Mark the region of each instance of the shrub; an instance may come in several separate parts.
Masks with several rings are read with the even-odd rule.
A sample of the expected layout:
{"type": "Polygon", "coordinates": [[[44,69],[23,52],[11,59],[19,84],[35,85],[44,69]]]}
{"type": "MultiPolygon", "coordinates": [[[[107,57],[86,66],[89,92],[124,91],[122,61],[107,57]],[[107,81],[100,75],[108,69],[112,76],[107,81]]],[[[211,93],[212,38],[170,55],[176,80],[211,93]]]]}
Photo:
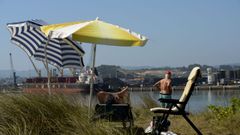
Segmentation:
{"type": "Polygon", "coordinates": [[[218,120],[221,120],[231,117],[237,113],[239,113],[240,111],[240,99],[236,98],[232,98],[230,102],[230,106],[222,107],[224,106],[217,106],[211,105],[208,107],[209,109],[214,115],[218,120]]]}

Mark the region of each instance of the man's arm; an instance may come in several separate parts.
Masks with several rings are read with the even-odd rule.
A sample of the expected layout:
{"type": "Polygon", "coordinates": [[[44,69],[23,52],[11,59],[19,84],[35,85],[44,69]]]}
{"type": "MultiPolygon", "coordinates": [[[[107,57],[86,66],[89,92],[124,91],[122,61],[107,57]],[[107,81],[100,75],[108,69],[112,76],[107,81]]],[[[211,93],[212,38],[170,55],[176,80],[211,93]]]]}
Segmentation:
{"type": "Polygon", "coordinates": [[[169,80],[168,85],[169,90],[172,90],[172,80],[169,80]]]}
{"type": "Polygon", "coordinates": [[[157,82],[152,86],[155,87],[160,84],[161,80],[157,82]]]}

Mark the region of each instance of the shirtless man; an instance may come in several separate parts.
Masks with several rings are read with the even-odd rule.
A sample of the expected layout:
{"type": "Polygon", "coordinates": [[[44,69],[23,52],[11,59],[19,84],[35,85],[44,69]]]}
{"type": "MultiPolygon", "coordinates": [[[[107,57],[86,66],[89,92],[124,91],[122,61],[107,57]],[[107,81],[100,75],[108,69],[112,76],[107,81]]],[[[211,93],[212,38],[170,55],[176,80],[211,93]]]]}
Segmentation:
{"type": "MultiPolygon", "coordinates": [[[[159,98],[170,99],[171,99],[172,90],[171,81],[171,73],[170,71],[166,71],[165,73],[165,77],[166,78],[162,79],[153,85],[153,86],[158,88],[160,91],[160,93],[159,98]]],[[[165,103],[161,103],[161,107],[167,108],[168,106],[169,108],[169,104],[165,103]]]]}

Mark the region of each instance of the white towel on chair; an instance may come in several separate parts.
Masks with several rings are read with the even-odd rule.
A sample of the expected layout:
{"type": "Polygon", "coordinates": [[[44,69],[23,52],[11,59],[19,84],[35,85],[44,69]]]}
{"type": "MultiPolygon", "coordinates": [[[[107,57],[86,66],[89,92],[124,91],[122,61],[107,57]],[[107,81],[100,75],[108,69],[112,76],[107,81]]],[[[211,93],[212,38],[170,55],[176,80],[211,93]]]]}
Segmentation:
{"type": "Polygon", "coordinates": [[[168,132],[161,132],[161,135],[177,135],[177,134],[170,131],[166,131],[168,132]]]}

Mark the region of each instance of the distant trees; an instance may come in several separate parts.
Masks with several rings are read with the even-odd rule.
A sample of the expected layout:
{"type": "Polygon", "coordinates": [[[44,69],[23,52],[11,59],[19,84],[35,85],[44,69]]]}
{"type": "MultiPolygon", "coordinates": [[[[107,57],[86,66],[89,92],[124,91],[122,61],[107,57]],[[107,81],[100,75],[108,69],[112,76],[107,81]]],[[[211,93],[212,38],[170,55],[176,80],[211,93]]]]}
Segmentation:
{"type": "Polygon", "coordinates": [[[109,86],[108,88],[116,90],[116,89],[120,89],[125,86],[127,86],[127,84],[119,79],[117,78],[104,78],[103,80],[105,84],[109,86]]]}
{"type": "Polygon", "coordinates": [[[212,66],[206,65],[194,64],[190,64],[188,67],[189,72],[192,68],[193,68],[197,66],[198,67],[200,67],[202,71],[206,71],[208,67],[209,68],[213,68],[211,69],[216,70],[216,68],[212,66]]]}
{"type": "Polygon", "coordinates": [[[98,66],[97,69],[99,73],[100,73],[103,78],[117,78],[121,77],[120,78],[125,76],[125,75],[122,68],[120,66],[110,65],[100,65],[102,66],[98,66]]]}
{"type": "MultiPolygon", "coordinates": [[[[236,66],[228,65],[221,65],[217,67],[217,66],[202,65],[200,64],[191,64],[187,66],[177,67],[163,67],[155,68],[157,67],[151,68],[146,68],[133,70],[133,69],[130,70],[121,68],[120,66],[112,65],[102,65],[97,67],[98,72],[102,75],[103,78],[125,78],[132,79],[138,77],[139,77],[139,73],[144,73],[145,71],[152,70],[152,71],[156,70],[160,70],[164,71],[165,70],[169,70],[176,71],[174,75],[177,75],[181,77],[185,77],[185,74],[188,75],[188,72],[192,70],[192,68],[196,67],[196,66],[200,67],[202,72],[206,72],[207,70],[207,68],[212,68],[213,71],[224,70],[231,70],[240,69],[240,66],[234,65],[236,66]],[[175,74],[178,73],[180,74],[175,74]]],[[[152,74],[144,74],[144,75],[140,77],[149,78],[159,77],[159,76],[152,74]]]]}
{"type": "MultiPolygon", "coordinates": [[[[152,70],[172,70],[187,71],[191,71],[192,69],[192,68],[196,67],[196,66],[201,68],[202,70],[206,71],[208,67],[209,68],[212,68],[213,70],[217,70],[216,67],[211,66],[207,65],[195,64],[191,64],[187,66],[177,67],[167,67],[169,66],[165,67],[161,67],[155,68],[157,67],[153,68],[143,69],[138,69],[137,71],[152,70]]],[[[226,69],[226,67],[223,68],[226,69]]]]}
{"type": "Polygon", "coordinates": [[[229,65],[221,65],[220,64],[219,69],[224,70],[233,70],[233,66],[229,65]]]}
{"type": "Polygon", "coordinates": [[[112,85],[111,86],[111,87],[118,88],[124,86],[128,84],[133,86],[138,86],[142,85],[147,86],[151,86],[163,76],[159,76],[159,74],[164,75],[164,70],[172,70],[173,74],[172,78],[174,83],[173,86],[184,85],[186,81],[190,71],[195,67],[200,67],[203,75],[202,79],[198,79],[198,82],[206,82],[207,80],[206,76],[207,74],[207,68],[211,68],[215,72],[221,70],[233,70],[240,69],[240,66],[235,65],[235,66],[230,65],[226,65],[214,66],[195,64],[191,64],[187,66],[177,67],[163,67],[155,68],[133,69],[124,69],[119,66],[113,65],[102,65],[96,68],[106,82],[112,85]]]}

